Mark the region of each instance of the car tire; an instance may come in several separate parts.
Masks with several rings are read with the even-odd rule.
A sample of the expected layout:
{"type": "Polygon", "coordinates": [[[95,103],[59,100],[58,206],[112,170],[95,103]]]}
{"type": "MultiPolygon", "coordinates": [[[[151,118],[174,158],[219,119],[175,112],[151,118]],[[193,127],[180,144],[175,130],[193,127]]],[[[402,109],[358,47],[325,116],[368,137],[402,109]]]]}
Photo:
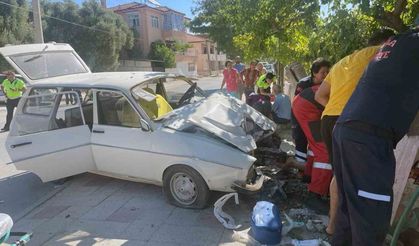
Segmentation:
{"type": "Polygon", "coordinates": [[[201,209],[206,207],[210,196],[210,192],[206,182],[198,172],[194,169],[190,167],[183,165],[174,165],[165,171],[163,177],[163,191],[168,202],[176,206],[184,208],[190,208],[201,209]]]}

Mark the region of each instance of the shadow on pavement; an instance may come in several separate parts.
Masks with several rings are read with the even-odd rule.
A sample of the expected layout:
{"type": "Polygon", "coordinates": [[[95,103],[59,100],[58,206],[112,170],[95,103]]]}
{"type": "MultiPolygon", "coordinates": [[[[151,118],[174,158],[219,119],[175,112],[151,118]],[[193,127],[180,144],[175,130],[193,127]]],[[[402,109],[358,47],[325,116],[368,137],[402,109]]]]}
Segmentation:
{"type": "Polygon", "coordinates": [[[14,219],[23,212],[35,204],[39,200],[54,189],[55,184],[51,183],[44,183],[34,174],[27,172],[15,175],[0,179],[0,212],[9,214],[14,219]]]}

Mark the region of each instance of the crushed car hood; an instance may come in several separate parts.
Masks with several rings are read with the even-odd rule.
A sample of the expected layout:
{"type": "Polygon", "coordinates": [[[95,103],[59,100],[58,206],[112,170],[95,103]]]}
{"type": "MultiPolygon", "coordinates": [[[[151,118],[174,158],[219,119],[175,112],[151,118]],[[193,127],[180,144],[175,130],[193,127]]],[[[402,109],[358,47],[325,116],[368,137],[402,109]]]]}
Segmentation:
{"type": "Polygon", "coordinates": [[[164,123],[164,126],[180,131],[183,131],[191,127],[196,126],[200,127],[210,132],[245,152],[251,151],[257,148],[256,143],[259,140],[273,133],[276,128],[276,124],[262,114],[245,103],[235,98],[226,96],[221,93],[214,93],[206,99],[193,103],[172,111],[164,123]]]}

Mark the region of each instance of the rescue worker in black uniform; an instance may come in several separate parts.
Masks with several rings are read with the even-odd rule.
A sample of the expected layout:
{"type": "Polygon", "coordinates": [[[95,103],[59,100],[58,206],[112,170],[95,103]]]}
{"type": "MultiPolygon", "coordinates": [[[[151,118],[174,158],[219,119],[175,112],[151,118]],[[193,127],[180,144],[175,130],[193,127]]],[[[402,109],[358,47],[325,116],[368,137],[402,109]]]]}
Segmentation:
{"type": "Polygon", "coordinates": [[[369,64],[338,120],[333,133],[333,164],[339,192],[339,206],[337,216],[335,233],[333,234],[332,245],[381,246],[388,231],[392,212],[393,192],[392,188],[395,176],[395,159],[393,150],[398,142],[407,132],[411,123],[419,109],[419,22],[417,28],[390,38],[381,48],[373,60],[369,64]]]}
{"type": "MultiPolygon", "coordinates": [[[[296,96],[305,89],[313,86],[322,83],[324,79],[327,75],[331,66],[331,63],[323,58],[317,58],[312,64],[310,71],[311,75],[305,78],[301,79],[298,83],[294,94],[296,96]]],[[[294,115],[291,112],[291,119],[292,135],[295,142],[296,147],[296,151],[295,158],[298,162],[303,163],[307,161],[307,147],[308,143],[305,135],[294,115]]]]}

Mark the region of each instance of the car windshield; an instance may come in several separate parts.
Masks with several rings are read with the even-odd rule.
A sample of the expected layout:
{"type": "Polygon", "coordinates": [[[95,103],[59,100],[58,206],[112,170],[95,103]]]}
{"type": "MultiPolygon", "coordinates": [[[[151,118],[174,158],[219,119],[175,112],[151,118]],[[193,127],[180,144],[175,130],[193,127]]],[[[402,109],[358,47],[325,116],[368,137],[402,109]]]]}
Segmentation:
{"type": "Polygon", "coordinates": [[[158,78],[138,85],[132,89],[132,94],[138,104],[152,120],[159,120],[175,109],[202,99],[205,97],[195,83],[189,82],[182,78],[158,78]]]}
{"type": "Polygon", "coordinates": [[[43,52],[39,54],[29,54],[12,56],[10,57],[15,64],[31,79],[35,80],[39,79],[72,74],[85,73],[89,72],[82,64],[78,58],[71,52],[67,51],[60,51],[58,52],[43,52]]]}

